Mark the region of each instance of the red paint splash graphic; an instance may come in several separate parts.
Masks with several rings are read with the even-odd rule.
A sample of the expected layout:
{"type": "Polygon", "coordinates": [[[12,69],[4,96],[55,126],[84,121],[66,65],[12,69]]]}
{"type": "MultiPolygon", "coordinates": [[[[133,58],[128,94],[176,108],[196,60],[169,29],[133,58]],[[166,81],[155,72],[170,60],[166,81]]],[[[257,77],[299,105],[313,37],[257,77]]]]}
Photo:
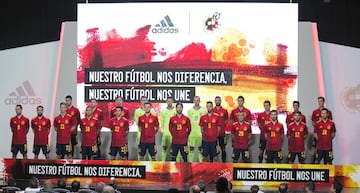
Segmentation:
{"type": "Polygon", "coordinates": [[[106,40],[100,40],[99,28],[88,29],[87,32],[88,37],[86,45],[82,48],[78,47],[78,56],[80,61],[80,65],[78,71],[78,83],[84,82],[84,68],[105,68],[114,67],[119,68],[141,63],[151,63],[152,56],[156,55],[156,50],[154,47],[155,43],[149,40],[148,35],[151,25],[147,25],[136,30],[135,35],[129,38],[123,38],[116,30],[112,30],[106,34],[106,40]]]}

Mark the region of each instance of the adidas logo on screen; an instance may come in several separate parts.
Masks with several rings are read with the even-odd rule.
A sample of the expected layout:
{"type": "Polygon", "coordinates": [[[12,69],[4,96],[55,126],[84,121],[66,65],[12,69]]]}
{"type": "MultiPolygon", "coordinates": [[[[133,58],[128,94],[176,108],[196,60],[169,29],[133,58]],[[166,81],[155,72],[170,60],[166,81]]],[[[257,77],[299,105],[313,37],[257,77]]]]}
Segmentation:
{"type": "Polygon", "coordinates": [[[171,19],[167,14],[158,24],[156,24],[154,28],[151,29],[152,33],[165,34],[175,34],[179,32],[178,28],[175,27],[171,19]]]}
{"type": "Polygon", "coordinates": [[[22,83],[22,84],[17,87],[16,87],[15,91],[14,91],[10,93],[8,98],[5,99],[4,103],[7,105],[15,105],[19,104],[24,105],[30,104],[28,105],[40,105],[41,103],[41,98],[36,96],[36,94],[32,86],[28,80],[27,80],[22,83]]]}

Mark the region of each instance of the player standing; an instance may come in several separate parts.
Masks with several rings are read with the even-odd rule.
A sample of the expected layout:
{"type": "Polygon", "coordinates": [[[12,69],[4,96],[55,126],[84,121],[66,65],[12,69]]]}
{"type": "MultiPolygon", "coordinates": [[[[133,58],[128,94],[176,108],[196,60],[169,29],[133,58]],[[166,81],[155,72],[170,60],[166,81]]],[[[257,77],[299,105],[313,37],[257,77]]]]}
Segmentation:
{"type": "Polygon", "coordinates": [[[216,96],[215,99],[215,107],[213,108],[213,112],[219,115],[219,120],[218,118],[220,129],[218,139],[218,144],[221,150],[221,154],[222,162],[226,162],[226,150],[225,152],[226,143],[225,128],[228,123],[228,118],[229,118],[227,110],[221,106],[221,98],[220,96],[216,96]]]}
{"type": "Polygon", "coordinates": [[[76,122],[75,118],[70,115],[66,113],[67,108],[65,103],[61,101],[60,106],[60,113],[54,120],[54,128],[57,133],[57,143],[56,145],[57,159],[64,159],[66,154],[68,159],[72,159],[71,150],[71,133],[75,128],[76,122]]]}
{"type": "Polygon", "coordinates": [[[159,115],[160,121],[160,125],[162,129],[163,134],[162,137],[162,149],[163,147],[162,154],[162,161],[166,161],[168,147],[170,147],[172,139],[172,137],[169,130],[169,124],[170,118],[174,116],[176,114],[176,110],[173,105],[173,98],[168,96],[166,102],[167,106],[165,109],[160,112],[160,117],[159,115]]]}
{"type": "Polygon", "coordinates": [[[28,118],[22,115],[22,105],[16,105],[15,109],[16,115],[10,119],[10,126],[12,133],[12,142],[11,146],[12,158],[16,159],[17,155],[20,150],[21,155],[22,153],[24,159],[27,159],[27,135],[29,128],[30,124],[28,118]]]}
{"type": "Polygon", "coordinates": [[[314,136],[317,141],[317,147],[316,145],[317,150],[315,163],[320,163],[321,160],[324,159],[324,164],[332,164],[333,156],[332,145],[332,141],[335,136],[336,130],[334,122],[329,118],[329,110],[325,108],[321,108],[321,118],[322,119],[315,123],[314,132],[314,136]]]}
{"type": "Polygon", "coordinates": [[[37,116],[32,119],[31,122],[31,127],[33,131],[34,135],[34,143],[33,147],[34,159],[38,159],[39,154],[41,149],[43,154],[44,154],[46,159],[49,159],[49,155],[50,149],[48,141],[49,135],[50,133],[51,123],[50,119],[49,119],[43,115],[44,110],[44,106],[37,106],[36,110],[37,112],[37,116]]]}
{"type": "MultiPolygon", "coordinates": [[[[320,96],[320,97],[317,98],[318,102],[318,108],[313,110],[311,118],[313,127],[315,128],[315,124],[320,120],[321,120],[321,111],[324,107],[325,109],[325,98],[320,96]]],[[[316,161],[316,152],[317,152],[316,148],[317,144],[317,139],[316,141],[315,135],[312,142],[312,146],[315,147],[315,151],[313,159],[314,160],[313,163],[317,162],[316,161]]],[[[328,119],[332,120],[333,119],[331,111],[328,108],[328,119]]]]}
{"type": "Polygon", "coordinates": [[[96,159],[101,159],[101,129],[103,126],[104,120],[104,116],[103,111],[99,108],[97,106],[97,101],[95,99],[91,99],[91,103],[90,107],[92,108],[92,116],[96,119],[98,120],[99,124],[98,123],[99,128],[98,129],[99,131],[97,137],[97,150],[96,159]]]}
{"type": "Polygon", "coordinates": [[[290,164],[294,163],[297,155],[300,164],[304,164],[306,157],[305,150],[305,146],[304,142],[308,134],[308,130],[305,122],[301,121],[303,116],[300,111],[295,111],[294,113],[293,111],[294,117],[294,121],[288,124],[287,132],[287,136],[289,140],[288,148],[289,152],[288,156],[288,160],[290,164]]]}
{"type": "Polygon", "coordinates": [[[99,122],[93,115],[92,117],[92,107],[87,106],[89,107],[86,107],[85,118],[81,119],[80,124],[81,131],[82,135],[81,148],[82,159],[93,159],[96,155],[98,150],[97,143],[97,135],[98,137],[100,131],[99,122]]]}
{"type": "Polygon", "coordinates": [[[237,163],[239,160],[241,154],[241,157],[244,162],[248,162],[250,158],[250,153],[248,149],[249,142],[251,139],[252,135],[251,126],[248,122],[244,121],[245,117],[244,112],[237,113],[238,121],[234,123],[233,122],[232,129],[233,151],[233,156],[232,154],[233,162],[233,163],[237,163]]]}
{"type": "Polygon", "coordinates": [[[191,162],[195,161],[194,160],[194,150],[196,146],[198,149],[198,158],[199,162],[202,162],[202,154],[200,153],[202,150],[201,143],[202,145],[202,136],[201,129],[199,125],[200,118],[201,116],[206,114],[206,109],[200,106],[200,98],[199,96],[195,96],[193,100],[194,106],[190,109],[188,110],[187,115],[189,117],[192,129],[188,141],[189,148],[190,146],[188,160],[191,162]]]}
{"type": "Polygon", "coordinates": [[[217,144],[218,134],[220,130],[219,122],[218,121],[219,117],[218,114],[217,114],[212,111],[213,109],[213,103],[210,101],[206,102],[207,114],[201,116],[199,124],[201,128],[202,136],[202,149],[203,161],[207,162],[211,161],[217,161],[218,159],[217,144]]]}
{"type": "Polygon", "coordinates": [[[122,110],[123,106],[117,106],[116,109],[116,116],[110,119],[110,123],[112,134],[112,138],[110,150],[111,159],[114,161],[118,152],[122,160],[127,160],[128,158],[128,138],[129,126],[128,119],[123,116],[122,110]]]}
{"type": "Polygon", "coordinates": [[[156,156],[156,151],[155,136],[158,131],[159,125],[158,119],[157,116],[151,114],[151,103],[149,102],[145,102],[144,106],[145,114],[140,116],[138,120],[138,127],[141,133],[140,139],[139,150],[139,160],[144,161],[144,157],[146,153],[146,151],[148,151],[151,157],[152,161],[156,161],[155,154],[156,156]]]}
{"type": "Polygon", "coordinates": [[[80,111],[73,105],[72,104],[72,96],[68,95],[65,97],[65,101],[66,103],[67,109],[66,113],[72,115],[70,116],[74,116],[76,121],[75,128],[72,132],[71,135],[71,152],[72,158],[74,155],[75,147],[78,143],[78,136],[77,138],[78,131],[77,129],[79,124],[80,124],[81,119],[80,115],[80,111]]]}
{"type": "Polygon", "coordinates": [[[260,129],[260,133],[259,150],[259,154],[258,159],[259,157],[259,163],[262,163],[263,161],[264,152],[266,145],[265,132],[265,125],[271,122],[270,119],[270,112],[271,104],[269,100],[265,100],[263,103],[264,108],[264,112],[260,113],[257,120],[259,129],[260,129]]]}
{"type": "Polygon", "coordinates": [[[179,150],[185,163],[186,161],[187,163],[188,149],[187,143],[188,141],[188,137],[191,131],[191,126],[190,119],[184,115],[182,113],[183,108],[183,104],[181,103],[177,103],[176,106],[176,115],[170,118],[169,122],[169,126],[168,126],[170,134],[172,135],[171,148],[171,161],[176,161],[176,158],[179,152],[179,150]]]}
{"type": "Polygon", "coordinates": [[[284,134],[284,129],[282,124],[278,122],[277,117],[278,115],[276,110],[271,110],[270,115],[271,122],[265,125],[265,137],[267,141],[266,143],[266,147],[265,158],[268,164],[269,163],[274,163],[274,160],[276,163],[280,163],[282,159],[282,153],[281,148],[282,142],[282,138],[284,134]]]}

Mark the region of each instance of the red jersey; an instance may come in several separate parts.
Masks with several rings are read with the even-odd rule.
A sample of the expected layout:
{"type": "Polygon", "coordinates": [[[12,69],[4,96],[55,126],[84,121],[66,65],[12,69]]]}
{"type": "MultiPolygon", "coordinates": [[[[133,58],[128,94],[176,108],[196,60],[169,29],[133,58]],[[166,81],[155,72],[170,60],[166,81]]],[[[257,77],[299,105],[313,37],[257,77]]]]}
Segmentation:
{"type": "Polygon", "coordinates": [[[169,125],[169,129],[170,133],[172,136],[172,143],[175,144],[187,144],[189,133],[190,135],[191,130],[191,126],[190,119],[186,116],[182,114],[180,117],[176,114],[170,118],[169,125]]]}
{"type": "Polygon", "coordinates": [[[54,127],[57,128],[57,144],[70,144],[71,136],[71,129],[76,123],[75,118],[68,114],[67,114],[63,117],[61,114],[54,118],[54,127]]]}
{"type": "Polygon", "coordinates": [[[304,143],[305,137],[308,133],[308,129],[307,128],[306,123],[302,122],[298,123],[294,122],[291,122],[288,126],[287,135],[289,139],[288,150],[293,153],[300,153],[305,151],[305,145],[304,143]]]}
{"type": "Polygon", "coordinates": [[[156,135],[155,127],[159,128],[159,122],[157,116],[151,114],[147,116],[145,114],[141,116],[140,116],[138,120],[138,126],[140,130],[141,134],[140,141],[142,143],[155,143],[155,133],[156,135]]]}
{"type": "MultiPolygon", "coordinates": [[[[320,108],[315,109],[312,113],[311,120],[315,122],[315,123],[320,120],[321,120],[321,112],[320,108]]],[[[332,114],[330,110],[328,110],[328,119],[332,120],[333,119],[332,114]]]]}
{"type": "Polygon", "coordinates": [[[209,114],[202,115],[200,118],[199,125],[202,129],[202,140],[206,142],[213,142],[217,141],[218,135],[218,128],[219,124],[218,123],[219,115],[215,113],[212,113],[209,117],[209,114]]]}
{"type": "MultiPolygon", "coordinates": [[[[123,106],[122,105],[122,110],[121,117],[126,117],[124,118],[129,119],[129,112],[128,108],[127,108],[123,106]]],[[[110,118],[116,117],[116,106],[112,108],[110,112],[110,118]]]]}
{"type": "Polygon", "coordinates": [[[129,130],[129,125],[128,120],[124,117],[122,117],[118,119],[117,117],[114,117],[110,119],[110,128],[112,132],[112,137],[111,146],[116,147],[121,147],[126,145],[127,144],[126,137],[129,130]]]}
{"type": "Polygon", "coordinates": [[[91,147],[97,144],[97,135],[99,127],[99,123],[98,120],[93,117],[89,118],[91,119],[85,118],[81,119],[80,124],[80,126],[82,134],[82,140],[81,145],[87,147],[91,147]]]}
{"type": "Polygon", "coordinates": [[[220,127],[219,136],[225,136],[225,131],[226,123],[229,117],[228,115],[228,111],[222,107],[220,105],[220,108],[215,107],[213,108],[213,112],[218,114],[219,115],[218,122],[218,123],[220,127]]]}
{"type": "Polygon", "coordinates": [[[257,120],[260,131],[260,138],[261,140],[265,140],[265,125],[271,122],[270,119],[270,111],[268,112],[265,111],[263,112],[259,114],[258,113],[258,118],[257,120]]]}
{"type": "Polygon", "coordinates": [[[328,120],[324,122],[323,120],[316,122],[314,129],[314,133],[316,133],[318,137],[317,148],[319,150],[332,150],[332,133],[335,133],[336,131],[335,125],[333,121],[328,119],[328,120]]]}
{"type": "Polygon", "coordinates": [[[51,124],[51,120],[44,116],[40,117],[36,116],[38,117],[34,117],[31,121],[31,127],[34,133],[34,145],[47,145],[48,143],[48,137],[50,132],[51,124]]]}
{"type": "Polygon", "coordinates": [[[76,107],[72,105],[70,108],[67,108],[66,113],[71,115],[71,116],[75,117],[75,121],[76,121],[75,125],[75,129],[73,130],[71,134],[75,135],[76,133],[77,135],[77,128],[80,123],[81,119],[80,115],[80,111],[76,107]]]}
{"type": "Polygon", "coordinates": [[[251,125],[247,122],[239,123],[241,122],[234,122],[232,126],[232,130],[231,132],[233,136],[234,141],[233,144],[233,148],[236,149],[248,149],[249,135],[250,137],[252,132],[251,129],[251,125]]]}
{"type": "Polygon", "coordinates": [[[251,114],[250,110],[244,107],[240,110],[238,106],[237,108],[233,109],[230,116],[230,120],[232,120],[232,124],[233,123],[238,121],[238,117],[237,116],[239,112],[244,112],[245,114],[245,119],[243,119],[251,124],[252,121],[251,114]]]}
{"type": "Polygon", "coordinates": [[[267,140],[266,146],[266,150],[275,151],[281,151],[281,145],[282,136],[284,135],[284,131],[283,124],[282,124],[277,121],[274,123],[271,122],[265,125],[265,133],[267,136],[266,140],[267,140]]]}
{"type": "Polygon", "coordinates": [[[13,135],[12,136],[12,144],[27,144],[27,135],[30,124],[29,123],[29,119],[26,117],[22,115],[19,117],[15,116],[10,119],[10,127],[12,131],[13,135]]]}
{"type": "Polygon", "coordinates": [[[96,107],[94,111],[92,112],[92,116],[98,120],[99,122],[98,127],[99,125],[99,129],[101,129],[101,121],[104,121],[104,117],[103,112],[101,109],[96,107]]]}
{"type": "MultiPolygon", "coordinates": [[[[295,121],[294,118],[294,113],[289,113],[288,115],[287,113],[286,122],[287,126],[288,125],[293,122],[295,121]]],[[[304,114],[301,114],[301,122],[304,122],[306,125],[306,118],[304,114]]]]}

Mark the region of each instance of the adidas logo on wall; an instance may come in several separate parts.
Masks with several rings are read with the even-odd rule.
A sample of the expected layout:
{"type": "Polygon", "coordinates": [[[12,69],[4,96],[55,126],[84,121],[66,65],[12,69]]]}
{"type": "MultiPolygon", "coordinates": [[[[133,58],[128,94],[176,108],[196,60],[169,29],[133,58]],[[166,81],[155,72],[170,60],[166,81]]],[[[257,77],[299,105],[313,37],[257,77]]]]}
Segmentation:
{"type": "Polygon", "coordinates": [[[9,95],[9,97],[4,100],[4,103],[7,105],[15,105],[19,104],[24,105],[28,104],[31,105],[40,105],[41,103],[41,98],[36,96],[36,94],[32,86],[28,80],[25,80],[20,86],[16,87],[15,91],[11,92],[9,95]]]}
{"type": "Polygon", "coordinates": [[[175,34],[179,32],[178,28],[175,27],[172,21],[168,15],[167,15],[157,24],[156,24],[154,28],[151,29],[152,33],[165,34],[175,34]]]}

